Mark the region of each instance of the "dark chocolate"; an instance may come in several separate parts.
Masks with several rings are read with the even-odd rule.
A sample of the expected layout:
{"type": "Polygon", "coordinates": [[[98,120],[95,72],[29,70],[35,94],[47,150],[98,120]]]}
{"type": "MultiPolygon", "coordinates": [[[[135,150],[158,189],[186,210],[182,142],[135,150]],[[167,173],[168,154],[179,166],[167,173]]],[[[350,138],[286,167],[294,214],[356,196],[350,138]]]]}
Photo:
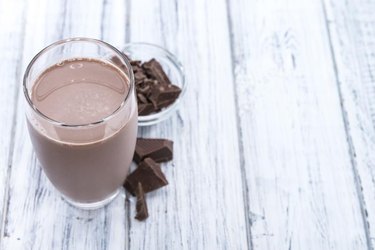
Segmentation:
{"type": "Polygon", "coordinates": [[[167,185],[168,183],[164,175],[161,170],[160,165],[158,164],[150,158],[147,158],[139,164],[135,171],[132,172],[127,178],[125,182],[124,186],[133,196],[136,195],[136,191],[137,189],[138,183],[142,183],[143,191],[146,193],[150,192],[167,185]]]}
{"type": "Polygon", "coordinates": [[[161,109],[170,105],[176,101],[174,99],[170,99],[168,100],[162,101],[158,103],[158,109],[161,109]]]}
{"type": "Polygon", "coordinates": [[[143,104],[145,103],[142,103],[138,104],[138,113],[141,117],[142,116],[148,115],[154,112],[155,110],[155,109],[153,105],[154,104],[149,103],[143,104]]]}
{"type": "Polygon", "coordinates": [[[140,93],[137,94],[137,99],[139,103],[143,103],[144,104],[148,103],[148,101],[146,97],[145,98],[144,94],[140,93]]]}
{"type": "Polygon", "coordinates": [[[133,60],[131,61],[130,62],[131,66],[134,67],[141,67],[141,61],[139,60],[133,60]]]}
{"type": "Polygon", "coordinates": [[[138,93],[141,93],[145,95],[149,95],[147,94],[151,92],[151,89],[150,85],[145,85],[145,84],[143,85],[138,87],[137,89],[138,93]]]}
{"type": "Polygon", "coordinates": [[[142,185],[139,181],[138,183],[136,193],[137,200],[136,203],[136,214],[135,219],[142,221],[148,218],[149,214],[148,215],[148,210],[146,201],[145,196],[142,185]]]}
{"type": "Polygon", "coordinates": [[[156,108],[161,108],[161,103],[165,103],[165,102],[169,103],[173,103],[178,97],[181,92],[180,88],[174,85],[160,85],[158,86],[154,86],[151,91],[151,95],[150,95],[149,99],[154,105],[154,107],[156,103],[156,108]]]}
{"type": "Polygon", "coordinates": [[[142,64],[141,61],[131,61],[132,68],[134,73],[135,84],[137,96],[138,110],[138,114],[141,116],[145,116],[161,110],[162,109],[167,107],[176,101],[180,94],[181,90],[178,86],[171,84],[170,80],[162,68],[159,62],[154,59],[147,62],[142,64]]]}
{"type": "Polygon", "coordinates": [[[146,79],[147,76],[141,71],[136,71],[134,74],[135,82],[141,82],[146,79]]]}
{"type": "Polygon", "coordinates": [[[159,62],[154,59],[151,59],[151,60],[143,64],[142,66],[145,70],[148,75],[153,78],[159,81],[159,83],[164,84],[171,84],[171,83],[168,77],[164,71],[162,67],[159,62]]]}
{"type": "Polygon", "coordinates": [[[137,163],[141,162],[144,159],[148,157],[153,159],[156,162],[163,162],[168,161],[173,159],[173,141],[165,139],[159,139],[141,138],[137,138],[136,146],[134,155],[133,160],[137,163]]]}

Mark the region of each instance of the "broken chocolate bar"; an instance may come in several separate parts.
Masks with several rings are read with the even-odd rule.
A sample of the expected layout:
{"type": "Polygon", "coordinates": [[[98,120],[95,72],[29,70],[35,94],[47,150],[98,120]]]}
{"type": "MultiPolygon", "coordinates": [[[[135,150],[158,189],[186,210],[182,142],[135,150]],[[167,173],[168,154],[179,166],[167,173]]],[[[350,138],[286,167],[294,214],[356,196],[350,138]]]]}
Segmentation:
{"type": "Polygon", "coordinates": [[[135,83],[138,84],[142,82],[146,79],[147,76],[141,71],[134,71],[134,75],[135,83]]]}
{"type": "Polygon", "coordinates": [[[178,97],[181,92],[180,88],[174,85],[161,85],[157,86],[153,86],[149,99],[152,103],[156,103],[157,108],[161,108],[161,104],[166,102],[170,103],[170,101],[174,102],[178,97]]]}
{"type": "Polygon", "coordinates": [[[130,62],[131,66],[134,67],[141,67],[141,61],[137,60],[133,60],[131,61],[130,62]]]}
{"type": "Polygon", "coordinates": [[[137,163],[141,162],[144,159],[148,157],[153,159],[156,162],[163,162],[168,161],[173,159],[173,141],[165,139],[157,139],[141,138],[137,138],[136,146],[134,155],[133,160],[137,163]]]}
{"type": "Polygon", "coordinates": [[[136,170],[129,175],[125,181],[124,187],[134,196],[136,193],[137,187],[139,182],[142,184],[143,190],[146,193],[150,192],[164,186],[168,184],[168,182],[165,177],[161,170],[160,165],[158,164],[150,158],[147,158],[139,164],[136,170]]]}
{"type": "Polygon", "coordinates": [[[168,106],[172,104],[175,100],[164,100],[166,101],[162,101],[158,103],[158,108],[160,109],[168,106]]]}
{"type": "Polygon", "coordinates": [[[161,110],[162,109],[167,107],[175,102],[179,96],[181,92],[181,88],[175,85],[171,84],[171,82],[167,75],[164,71],[160,63],[154,59],[151,60],[142,64],[141,61],[130,61],[134,74],[135,84],[137,96],[138,110],[138,114],[141,116],[145,116],[161,110]]]}
{"type": "Polygon", "coordinates": [[[153,104],[149,103],[143,104],[144,103],[140,103],[138,106],[138,114],[142,116],[147,115],[151,113],[155,110],[153,104]]]}
{"type": "Polygon", "coordinates": [[[164,71],[162,67],[159,62],[154,59],[151,59],[151,60],[143,64],[142,66],[145,70],[147,74],[151,77],[155,79],[161,84],[167,85],[171,83],[168,77],[164,71]]]}
{"type": "Polygon", "coordinates": [[[137,97],[141,103],[145,104],[149,102],[148,101],[146,97],[141,93],[139,93],[138,92],[137,97]]]}
{"type": "Polygon", "coordinates": [[[148,218],[148,211],[147,204],[145,199],[145,195],[143,190],[142,185],[139,181],[138,184],[136,192],[137,201],[136,202],[136,214],[135,219],[142,221],[148,218]]]}

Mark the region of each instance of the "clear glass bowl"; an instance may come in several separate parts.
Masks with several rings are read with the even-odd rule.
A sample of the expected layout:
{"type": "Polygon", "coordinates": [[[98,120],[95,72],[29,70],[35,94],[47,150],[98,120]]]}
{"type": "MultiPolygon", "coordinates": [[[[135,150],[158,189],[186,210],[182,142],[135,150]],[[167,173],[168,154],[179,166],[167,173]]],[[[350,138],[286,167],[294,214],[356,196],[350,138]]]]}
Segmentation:
{"type": "Polygon", "coordinates": [[[181,92],[178,98],[174,103],[158,112],[149,115],[143,116],[138,116],[138,126],[147,126],[155,124],[160,122],[170,117],[177,109],[181,102],[181,101],[185,94],[186,90],[186,85],[184,73],[183,68],[181,64],[175,56],[170,52],[163,48],[159,46],[147,43],[130,43],[125,45],[121,52],[125,53],[131,60],[138,60],[142,61],[142,63],[150,60],[154,58],[162,65],[163,69],[170,79],[173,84],[181,88],[181,92]]]}

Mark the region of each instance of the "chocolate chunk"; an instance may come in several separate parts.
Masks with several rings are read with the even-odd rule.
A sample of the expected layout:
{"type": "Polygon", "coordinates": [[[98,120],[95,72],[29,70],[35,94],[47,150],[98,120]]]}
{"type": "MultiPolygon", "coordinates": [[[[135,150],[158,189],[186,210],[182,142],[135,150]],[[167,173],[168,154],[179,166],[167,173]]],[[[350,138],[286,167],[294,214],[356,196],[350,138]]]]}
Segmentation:
{"type": "Polygon", "coordinates": [[[145,79],[147,78],[145,77],[147,77],[145,73],[141,71],[137,71],[134,75],[135,80],[136,82],[140,82],[145,79]]]}
{"type": "Polygon", "coordinates": [[[151,105],[152,104],[155,111],[158,110],[158,104],[156,100],[154,99],[152,99],[150,98],[151,94],[152,93],[150,93],[147,98],[150,103],[151,101],[151,105]]]}
{"type": "Polygon", "coordinates": [[[138,102],[145,104],[149,102],[148,101],[146,97],[141,93],[138,93],[137,96],[138,102]]]}
{"type": "Polygon", "coordinates": [[[151,60],[143,64],[143,67],[148,75],[154,78],[163,84],[171,84],[171,83],[168,77],[164,71],[162,67],[159,62],[158,63],[155,59],[151,59],[151,60]]]}
{"type": "Polygon", "coordinates": [[[141,67],[141,61],[139,60],[133,60],[131,61],[130,62],[131,66],[134,67],[141,67]]]}
{"type": "Polygon", "coordinates": [[[138,114],[142,116],[148,115],[155,111],[155,109],[153,105],[154,104],[148,103],[144,104],[140,103],[139,105],[138,103],[138,114]]]}
{"type": "Polygon", "coordinates": [[[139,72],[144,72],[144,70],[140,67],[136,66],[132,66],[133,71],[134,75],[139,72]]]}
{"type": "Polygon", "coordinates": [[[159,110],[168,106],[175,102],[175,99],[170,99],[168,100],[162,101],[157,104],[157,106],[158,110],[159,110]]]}
{"type": "Polygon", "coordinates": [[[168,182],[165,177],[161,170],[160,165],[158,164],[150,158],[147,158],[139,164],[136,170],[131,173],[127,178],[125,182],[124,186],[132,195],[136,195],[137,186],[139,182],[142,184],[143,190],[146,193],[153,191],[168,184],[168,182]]]}
{"type": "Polygon", "coordinates": [[[132,67],[135,79],[137,79],[137,76],[136,75],[140,73],[143,74],[145,74],[144,70],[141,65],[141,61],[130,61],[130,63],[132,67]]]}
{"type": "Polygon", "coordinates": [[[165,139],[161,139],[137,138],[136,146],[134,155],[133,160],[137,163],[141,162],[144,159],[148,157],[152,158],[155,162],[163,162],[167,161],[172,160],[173,156],[173,141],[165,139]]]}
{"type": "Polygon", "coordinates": [[[160,105],[162,103],[173,103],[178,97],[181,92],[180,88],[174,85],[168,85],[166,86],[160,85],[155,87],[153,87],[151,91],[151,95],[150,95],[149,99],[153,104],[156,103],[156,108],[161,108],[160,105]]]}
{"type": "Polygon", "coordinates": [[[137,199],[136,204],[136,214],[135,219],[142,221],[148,218],[148,211],[147,204],[145,199],[145,195],[143,190],[142,185],[139,181],[138,184],[136,192],[137,199]]]}
{"type": "Polygon", "coordinates": [[[146,95],[151,91],[151,87],[148,85],[143,84],[145,85],[138,87],[138,89],[137,89],[139,93],[146,94],[146,95]]]}
{"type": "Polygon", "coordinates": [[[154,85],[158,85],[160,83],[156,80],[150,79],[149,78],[145,80],[144,83],[145,84],[149,85],[150,87],[154,85]]]}
{"type": "Polygon", "coordinates": [[[134,74],[135,84],[137,96],[138,110],[138,114],[141,116],[145,116],[161,110],[163,108],[165,108],[174,103],[180,94],[181,90],[178,86],[171,84],[170,80],[163,70],[161,64],[154,59],[147,62],[142,64],[141,61],[130,61],[134,74]]]}

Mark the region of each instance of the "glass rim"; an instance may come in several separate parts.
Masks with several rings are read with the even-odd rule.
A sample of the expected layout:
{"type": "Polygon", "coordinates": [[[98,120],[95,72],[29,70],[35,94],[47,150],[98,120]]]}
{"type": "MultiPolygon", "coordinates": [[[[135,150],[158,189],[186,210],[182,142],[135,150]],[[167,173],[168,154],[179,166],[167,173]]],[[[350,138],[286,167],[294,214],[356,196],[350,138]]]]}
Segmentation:
{"type": "MultiPolygon", "coordinates": [[[[126,104],[131,94],[134,90],[134,77],[132,68],[128,58],[119,50],[115,47],[101,40],[92,38],[78,37],[73,38],[69,38],[60,40],[53,43],[45,47],[34,56],[28,65],[25,71],[23,79],[23,91],[28,104],[32,109],[36,113],[43,118],[54,125],[64,127],[68,127],[72,128],[83,127],[96,126],[105,122],[109,120],[115,116],[126,104]],[[68,124],[51,118],[46,115],[37,108],[32,101],[29,95],[28,88],[26,83],[32,67],[37,60],[41,56],[46,52],[54,48],[59,45],[70,43],[74,43],[75,42],[86,42],[99,44],[112,50],[122,58],[128,70],[129,71],[127,75],[129,79],[129,87],[128,91],[120,105],[110,114],[99,120],[94,122],[82,124],[68,124]]],[[[123,71],[120,67],[119,69],[123,71]]]]}

